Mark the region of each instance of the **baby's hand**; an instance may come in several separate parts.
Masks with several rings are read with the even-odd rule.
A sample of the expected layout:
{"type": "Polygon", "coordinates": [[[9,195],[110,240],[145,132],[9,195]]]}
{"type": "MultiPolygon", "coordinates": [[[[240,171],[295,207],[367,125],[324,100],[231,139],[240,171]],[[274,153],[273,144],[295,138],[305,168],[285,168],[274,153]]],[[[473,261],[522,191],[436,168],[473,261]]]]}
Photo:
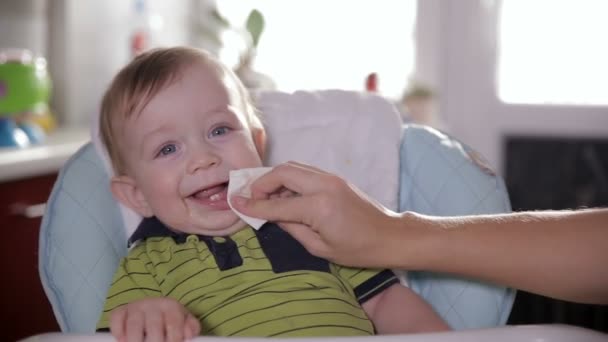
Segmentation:
{"type": "Polygon", "coordinates": [[[181,341],[195,337],[200,333],[200,323],[182,304],[171,298],[146,298],[122,306],[112,311],[110,319],[110,330],[114,337],[119,341],[139,342],[174,341],[181,341]]]}

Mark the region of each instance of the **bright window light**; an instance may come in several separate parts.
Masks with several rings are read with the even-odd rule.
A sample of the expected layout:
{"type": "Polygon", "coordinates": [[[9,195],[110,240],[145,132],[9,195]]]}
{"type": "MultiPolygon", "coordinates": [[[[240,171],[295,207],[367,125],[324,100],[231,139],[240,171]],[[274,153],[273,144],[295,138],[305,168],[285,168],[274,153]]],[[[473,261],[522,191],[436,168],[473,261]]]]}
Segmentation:
{"type": "Polygon", "coordinates": [[[502,1],[502,7],[500,29],[498,77],[498,93],[501,100],[508,103],[529,104],[555,104],[604,105],[608,104],[608,45],[607,41],[608,27],[608,0],[535,0],[533,1],[502,1]]]}
{"type": "Polygon", "coordinates": [[[216,2],[220,12],[232,23],[242,23],[251,9],[256,8],[264,15],[266,26],[261,38],[254,69],[270,76],[281,90],[338,88],[352,90],[363,90],[366,76],[374,71],[378,74],[380,92],[386,96],[399,97],[406,86],[413,69],[414,49],[413,36],[416,13],[416,0],[363,0],[359,1],[345,0],[240,0],[221,0],[216,2]]]}

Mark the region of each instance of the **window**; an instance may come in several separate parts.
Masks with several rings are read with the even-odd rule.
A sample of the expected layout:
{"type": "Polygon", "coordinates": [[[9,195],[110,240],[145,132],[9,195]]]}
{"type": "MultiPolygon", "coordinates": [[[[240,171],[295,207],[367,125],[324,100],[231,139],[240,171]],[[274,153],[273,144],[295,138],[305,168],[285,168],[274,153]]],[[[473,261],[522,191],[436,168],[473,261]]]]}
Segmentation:
{"type": "Polygon", "coordinates": [[[365,78],[369,73],[376,72],[379,77],[379,91],[388,96],[400,96],[412,72],[414,53],[413,33],[416,13],[416,0],[369,0],[359,1],[337,0],[241,0],[219,0],[217,4],[219,12],[234,24],[243,22],[251,9],[256,8],[264,15],[266,26],[261,38],[255,63],[255,69],[270,76],[281,90],[338,88],[353,90],[364,90],[365,78]]]}
{"type": "Polygon", "coordinates": [[[502,6],[500,28],[498,81],[498,91],[500,100],[510,103],[549,104],[608,105],[608,45],[605,40],[608,29],[608,2],[603,0],[536,0],[534,1],[503,1],[502,6]]]}

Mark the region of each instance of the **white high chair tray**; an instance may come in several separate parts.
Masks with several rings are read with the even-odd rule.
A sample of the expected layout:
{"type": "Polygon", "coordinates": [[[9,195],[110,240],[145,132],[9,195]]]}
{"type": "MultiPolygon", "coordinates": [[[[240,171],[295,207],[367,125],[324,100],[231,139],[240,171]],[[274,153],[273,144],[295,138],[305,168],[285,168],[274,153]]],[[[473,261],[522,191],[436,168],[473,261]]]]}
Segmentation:
{"type": "MultiPolygon", "coordinates": [[[[608,341],[608,335],[592,330],[566,325],[528,325],[526,326],[510,326],[488,329],[480,329],[438,333],[402,335],[390,335],[367,337],[343,337],[321,338],[297,338],[298,342],[341,342],[357,340],[361,342],[454,342],[458,341],[479,342],[511,342],[515,341],[522,342],[569,342],[573,341],[596,342],[603,342],[608,341]]],[[[26,342],[74,342],[78,341],[95,342],[104,342],[115,341],[110,334],[81,335],[75,334],[47,333],[48,334],[37,335],[21,341],[26,342]]],[[[229,340],[244,342],[266,342],[268,338],[237,338],[215,337],[198,337],[192,341],[207,342],[225,342],[229,340]]],[[[294,340],[286,338],[271,338],[277,342],[288,342],[294,340]]]]}

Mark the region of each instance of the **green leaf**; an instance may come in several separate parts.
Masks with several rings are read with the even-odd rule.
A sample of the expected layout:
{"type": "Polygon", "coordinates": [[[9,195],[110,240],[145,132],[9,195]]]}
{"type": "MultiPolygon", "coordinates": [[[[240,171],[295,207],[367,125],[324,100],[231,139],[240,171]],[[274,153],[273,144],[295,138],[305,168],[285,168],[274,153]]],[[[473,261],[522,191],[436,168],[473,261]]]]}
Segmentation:
{"type": "Polygon", "coordinates": [[[253,42],[254,47],[257,47],[260,37],[264,29],[265,22],[262,14],[257,9],[253,9],[250,13],[247,19],[246,24],[246,29],[251,35],[253,42]]]}

